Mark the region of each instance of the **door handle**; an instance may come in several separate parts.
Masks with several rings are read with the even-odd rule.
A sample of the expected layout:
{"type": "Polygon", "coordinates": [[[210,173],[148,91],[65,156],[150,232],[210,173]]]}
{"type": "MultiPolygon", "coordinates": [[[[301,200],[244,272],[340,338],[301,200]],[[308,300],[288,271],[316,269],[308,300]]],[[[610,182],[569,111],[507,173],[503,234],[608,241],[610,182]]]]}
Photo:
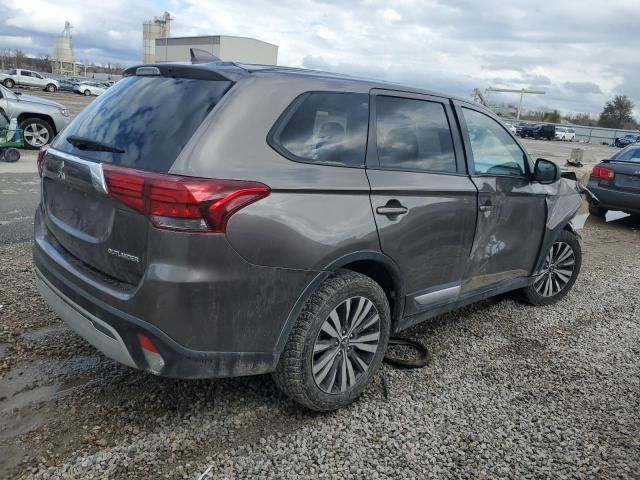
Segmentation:
{"type": "Polygon", "coordinates": [[[488,211],[490,211],[494,210],[494,206],[490,204],[485,204],[487,205],[483,205],[479,206],[479,210],[483,212],[488,211]]]}
{"type": "Polygon", "coordinates": [[[382,215],[391,216],[389,217],[406,214],[408,212],[408,208],[402,205],[398,200],[392,199],[387,202],[385,206],[381,206],[376,208],[376,213],[382,215]]]}

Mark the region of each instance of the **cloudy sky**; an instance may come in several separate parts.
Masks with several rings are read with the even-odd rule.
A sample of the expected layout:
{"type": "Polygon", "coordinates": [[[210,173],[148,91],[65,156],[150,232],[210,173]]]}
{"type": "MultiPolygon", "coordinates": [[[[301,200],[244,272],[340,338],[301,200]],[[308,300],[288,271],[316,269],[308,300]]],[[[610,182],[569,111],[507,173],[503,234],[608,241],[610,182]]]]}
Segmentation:
{"type": "MultiPolygon", "coordinates": [[[[66,19],[73,24],[75,54],[77,59],[131,65],[142,60],[141,22],[167,10],[173,15],[172,36],[215,34],[250,36],[279,45],[279,64],[324,69],[404,83],[468,97],[474,88],[493,86],[512,88],[529,87],[546,90],[546,96],[525,97],[525,108],[549,107],[568,112],[600,112],[605,101],[620,92],[628,95],[636,105],[635,115],[640,117],[640,0],[564,0],[551,2],[525,0],[409,0],[387,1],[292,0],[266,1],[165,0],[153,1],[129,0],[84,1],[74,0],[0,0],[0,48],[20,48],[29,53],[51,53],[53,36],[61,31],[66,19]]],[[[514,96],[501,98],[494,94],[494,100],[515,100],[514,96]]]]}

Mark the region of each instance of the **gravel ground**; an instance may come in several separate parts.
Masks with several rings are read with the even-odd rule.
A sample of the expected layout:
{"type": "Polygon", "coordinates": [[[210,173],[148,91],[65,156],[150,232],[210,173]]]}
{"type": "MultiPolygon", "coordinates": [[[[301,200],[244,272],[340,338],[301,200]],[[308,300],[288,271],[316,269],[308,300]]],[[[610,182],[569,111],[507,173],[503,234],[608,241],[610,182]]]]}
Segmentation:
{"type": "Polygon", "coordinates": [[[268,376],[214,381],[184,381],[158,378],[112,363],[64,326],[47,308],[34,290],[29,241],[0,245],[0,278],[9,279],[0,291],[0,477],[26,479],[98,479],[196,478],[211,466],[206,478],[474,478],[640,478],[640,307],[636,297],[640,287],[640,220],[627,217],[606,223],[589,217],[583,231],[585,255],[582,273],[570,295],[552,307],[533,308],[506,296],[471,306],[412,329],[408,334],[427,344],[432,353],[432,364],[423,370],[405,371],[386,367],[358,403],[332,414],[315,414],[302,410],[279,393],[268,376]],[[389,397],[383,396],[383,377],[387,378],[389,397]]]}

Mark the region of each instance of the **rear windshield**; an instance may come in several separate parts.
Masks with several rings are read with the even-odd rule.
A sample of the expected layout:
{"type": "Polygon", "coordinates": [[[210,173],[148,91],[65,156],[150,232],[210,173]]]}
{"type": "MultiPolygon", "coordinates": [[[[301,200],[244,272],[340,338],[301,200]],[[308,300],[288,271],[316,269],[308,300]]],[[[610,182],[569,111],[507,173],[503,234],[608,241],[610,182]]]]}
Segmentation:
{"type": "Polygon", "coordinates": [[[108,89],[81,112],[59,136],[53,145],[56,149],[94,161],[113,163],[145,170],[167,172],[194,132],[231,86],[233,82],[192,79],[187,78],[152,77],[133,76],[124,78],[108,89]],[[71,136],[82,137],[124,150],[124,154],[77,149],[66,140],[71,136]]]}
{"type": "Polygon", "coordinates": [[[616,153],[616,154],[611,157],[613,160],[633,162],[637,162],[640,163],[640,147],[628,147],[616,153]]]}

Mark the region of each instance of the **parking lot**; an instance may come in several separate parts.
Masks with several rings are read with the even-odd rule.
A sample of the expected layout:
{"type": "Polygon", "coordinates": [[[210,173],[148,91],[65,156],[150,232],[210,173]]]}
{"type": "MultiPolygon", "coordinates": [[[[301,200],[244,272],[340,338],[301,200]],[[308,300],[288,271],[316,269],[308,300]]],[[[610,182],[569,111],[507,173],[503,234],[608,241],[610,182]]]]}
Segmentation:
{"type": "MultiPolygon", "coordinates": [[[[299,408],[278,391],[268,376],[209,381],[168,380],[124,367],[102,356],[51,313],[34,289],[31,255],[32,217],[39,195],[34,153],[26,153],[16,165],[0,164],[0,387],[0,478],[179,478],[196,479],[211,466],[209,478],[363,478],[640,478],[640,304],[636,300],[640,285],[640,219],[610,211],[605,221],[588,216],[584,205],[578,217],[584,244],[583,270],[572,292],[555,306],[540,308],[527,306],[508,294],[437,318],[406,333],[427,345],[433,357],[429,367],[418,370],[399,370],[386,366],[358,403],[331,414],[314,414],[299,408]]],[[[609,147],[531,140],[523,142],[534,157],[545,157],[564,165],[572,147],[585,148],[585,166],[576,173],[583,178],[593,164],[615,151],[609,147]]],[[[91,99],[60,92],[41,95],[62,102],[74,115],[91,99]]]]}

